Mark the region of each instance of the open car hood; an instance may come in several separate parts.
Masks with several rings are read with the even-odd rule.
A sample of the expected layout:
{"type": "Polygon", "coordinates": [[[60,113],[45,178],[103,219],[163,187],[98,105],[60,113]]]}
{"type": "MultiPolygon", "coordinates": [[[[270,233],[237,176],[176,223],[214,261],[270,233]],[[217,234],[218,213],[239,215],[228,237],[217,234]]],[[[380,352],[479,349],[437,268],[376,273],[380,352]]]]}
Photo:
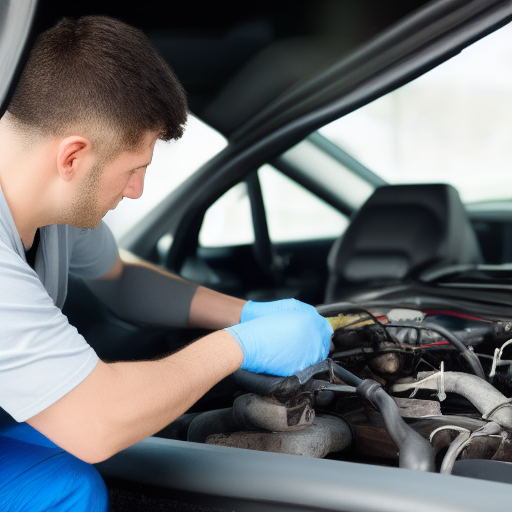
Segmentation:
{"type": "Polygon", "coordinates": [[[0,62],[3,70],[0,86],[1,113],[5,109],[24,64],[35,35],[64,15],[77,16],[97,11],[119,17],[144,29],[173,68],[187,90],[192,111],[233,141],[254,141],[308,115],[308,132],[359,107],[413,79],[458,53],[465,47],[501,26],[512,18],[512,6],[509,0],[447,0],[396,2],[384,8],[379,2],[366,4],[357,11],[337,3],[319,4],[313,8],[308,2],[282,2],[278,5],[253,4],[254,21],[235,23],[240,15],[229,2],[219,3],[213,11],[208,1],[195,8],[174,6],[172,11],[161,2],[149,2],[143,12],[137,4],[122,6],[114,2],[89,1],[86,6],[60,1],[31,0],[24,2],[4,0],[0,3],[0,62]],[[341,18],[321,29],[303,28],[282,35],[284,25],[301,25],[314,10],[324,10],[323,17],[341,18]],[[222,36],[203,27],[213,19],[222,36]],[[155,23],[155,14],[159,11],[164,21],[155,23]],[[350,17],[357,20],[357,27],[350,27],[350,17]],[[369,39],[371,31],[379,35],[369,39]],[[288,18],[291,12],[294,16],[292,23],[288,18]],[[196,27],[190,28],[197,17],[196,27]],[[275,10],[274,17],[267,17],[275,10]]]}
{"type": "Polygon", "coordinates": [[[2,72],[0,76],[0,116],[2,116],[6,109],[27,58],[34,34],[33,26],[38,0],[29,0],[21,2],[13,0],[1,0],[0,5],[0,68],[2,72]]]}
{"type": "Polygon", "coordinates": [[[184,236],[188,231],[194,204],[208,201],[208,194],[215,194],[220,188],[226,190],[249,171],[269,162],[322,126],[349,113],[425,73],[458,53],[467,46],[509,22],[512,18],[512,0],[498,1],[473,0],[469,2],[456,0],[435,0],[418,9],[345,57],[281,92],[269,102],[262,98],[255,113],[242,108],[244,83],[256,80],[257,65],[250,73],[251,63],[225,85],[222,91],[198,114],[230,138],[227,148],[206,164],[162,202],[138,225],[120,241],[122,246],[144,257],[148,248],[154,247],[163,233],[170,232],[176,235],[178,224],[184,236]],[[240,109],[228,108],[228,104],[240,105],[240,109]]]}

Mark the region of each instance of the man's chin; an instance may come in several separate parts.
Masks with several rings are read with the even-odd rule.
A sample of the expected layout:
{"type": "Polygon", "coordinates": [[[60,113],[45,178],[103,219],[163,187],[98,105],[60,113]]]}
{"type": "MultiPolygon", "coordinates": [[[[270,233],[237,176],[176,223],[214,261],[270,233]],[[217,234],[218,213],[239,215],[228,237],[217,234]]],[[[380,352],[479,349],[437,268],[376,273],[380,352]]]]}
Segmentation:
{"type": "Polygon", "coordinates": [[[102,216],[101,218],[89,219],[76,219],[71,222],[66,223],[71,226],[83,229],[94,229],[98,227],[101,223],[102,219],[102,216]]]}

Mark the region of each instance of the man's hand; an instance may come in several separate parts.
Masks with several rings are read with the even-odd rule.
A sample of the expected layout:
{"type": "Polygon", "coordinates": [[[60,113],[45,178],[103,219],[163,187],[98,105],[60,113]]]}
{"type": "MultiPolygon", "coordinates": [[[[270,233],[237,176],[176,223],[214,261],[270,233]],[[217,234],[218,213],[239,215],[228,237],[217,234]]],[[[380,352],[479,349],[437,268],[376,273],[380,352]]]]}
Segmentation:
{"type": "Polygon", "coordinates": [[[226,329],[238,342],[244,353],[243,369],[258,373],[264,373],[282,376],[289,376],[309,366],[326,358],[329,352],[330,340],[333,330],[328,321],[316,312],[315,308],[305,304],[301,309],[289,309],[267,314],[258,318],[244,322],[226,329]]]}

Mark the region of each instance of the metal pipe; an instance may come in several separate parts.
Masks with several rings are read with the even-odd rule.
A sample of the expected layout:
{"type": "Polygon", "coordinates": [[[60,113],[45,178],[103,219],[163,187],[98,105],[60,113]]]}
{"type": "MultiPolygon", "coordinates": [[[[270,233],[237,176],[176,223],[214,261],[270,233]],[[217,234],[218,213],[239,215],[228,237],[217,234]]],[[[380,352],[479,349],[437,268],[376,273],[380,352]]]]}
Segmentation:
{"type": "Polygon", "coordinates": [[[391,389],[396,392],[404,391],[415,388],[423,389],[438,390],[444,385],[444,391],[456,393],[466,398],[481,412],[483,420],[484,419],[493,421],[506,428],[512,428],[512,406],[511,399],[507,398],[489,383],[474,375],[456,372],[439,372],[417,382],[394,384],[391,389]]]}

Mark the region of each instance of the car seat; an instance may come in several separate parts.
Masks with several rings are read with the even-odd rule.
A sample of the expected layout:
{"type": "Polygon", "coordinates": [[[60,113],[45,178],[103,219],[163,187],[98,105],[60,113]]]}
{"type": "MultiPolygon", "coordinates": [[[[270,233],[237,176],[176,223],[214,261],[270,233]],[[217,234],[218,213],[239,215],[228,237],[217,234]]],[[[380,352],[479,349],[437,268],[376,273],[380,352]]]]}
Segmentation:
{"type": "Polygon", "coordinates": [[[335,241],[328,255],[329,276],[326,291],[325,302],[348,300],[359,292],[409,281],[416,279],[424,272],[452,265],[482,263],[482,256],[477,239],[456,189],[447,184],[417,184],[413,185],[393,185],[377,188],[373,194],[355,215],[343,236],[335,241]]]}

